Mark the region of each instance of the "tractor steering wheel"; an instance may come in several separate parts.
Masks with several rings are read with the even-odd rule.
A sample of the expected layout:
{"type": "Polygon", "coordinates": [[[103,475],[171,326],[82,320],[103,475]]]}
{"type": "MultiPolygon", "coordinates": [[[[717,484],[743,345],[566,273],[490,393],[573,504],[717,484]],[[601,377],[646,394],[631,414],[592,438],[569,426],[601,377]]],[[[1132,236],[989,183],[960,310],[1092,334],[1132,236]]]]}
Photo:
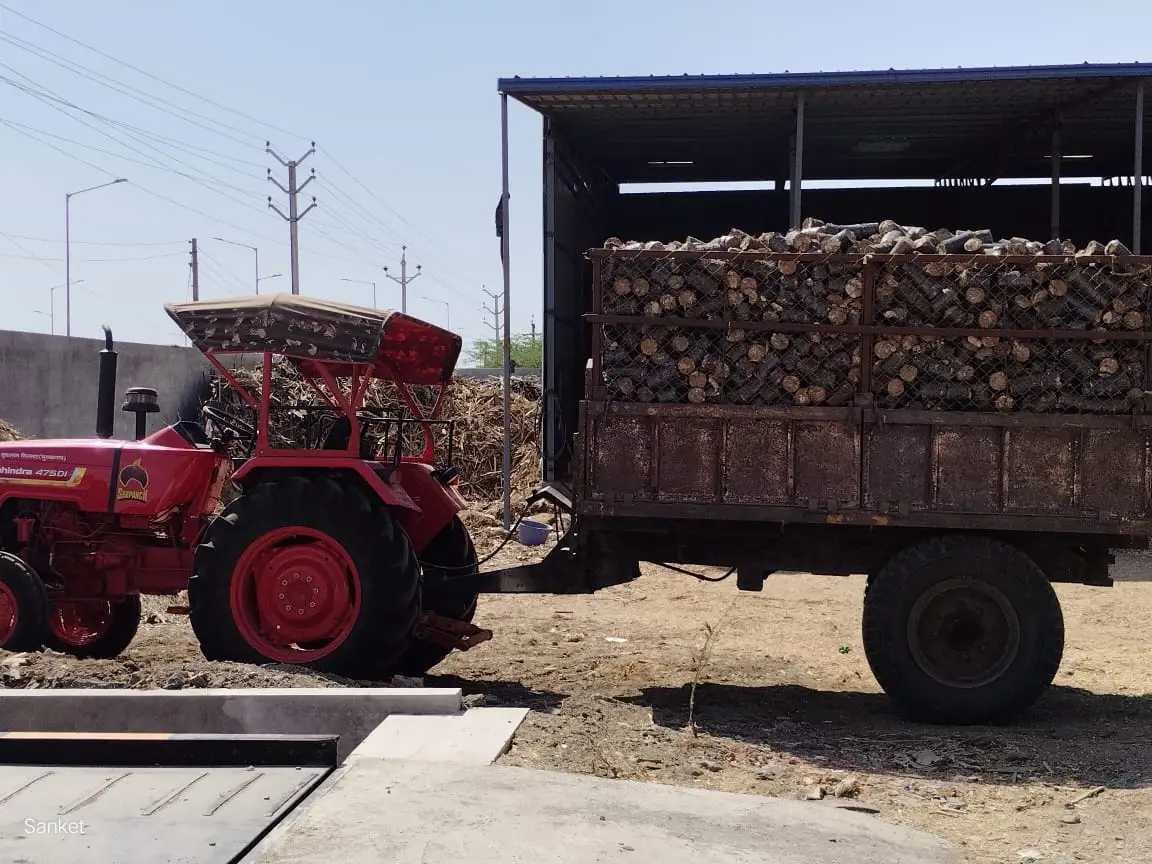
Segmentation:
{"type": "Polygon", "coordinates": [[[230,430],[236,434],[237,438],[246,441],[251,441],[255,436],[255,431],[251,424],[235,415],[212,406],[203,406],[202,415],[215,426],[222,430],[230,430]]]}

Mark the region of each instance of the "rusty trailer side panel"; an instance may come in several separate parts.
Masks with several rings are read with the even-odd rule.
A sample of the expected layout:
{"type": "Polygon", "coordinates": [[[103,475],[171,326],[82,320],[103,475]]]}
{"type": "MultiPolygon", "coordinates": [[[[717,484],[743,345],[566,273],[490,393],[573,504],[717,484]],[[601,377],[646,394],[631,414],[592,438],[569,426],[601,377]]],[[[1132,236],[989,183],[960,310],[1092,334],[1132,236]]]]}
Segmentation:
{"type": "Polygon", "coordinates": [[[1146,536],[1152,533],[1152,418],[1125,416],[994,414],[837,408],[610,403],[590,400],[582,405],[583,472],[577,494],[577,511],[587,515],[819,523],[1146,536]]]}

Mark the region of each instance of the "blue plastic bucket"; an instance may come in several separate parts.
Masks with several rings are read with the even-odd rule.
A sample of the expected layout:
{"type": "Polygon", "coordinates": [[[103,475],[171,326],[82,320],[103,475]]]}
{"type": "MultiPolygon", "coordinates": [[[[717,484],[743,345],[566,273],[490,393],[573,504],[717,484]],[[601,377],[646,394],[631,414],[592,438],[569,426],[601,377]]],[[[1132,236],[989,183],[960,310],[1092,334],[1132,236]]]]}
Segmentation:
{"type": "Polygon", "coordinates": [[[522,520],[518,529],[518,539],[521,544],[528,546],[537,546],[542,545],[547,541],[551,530],[549,526],[543,523],[530,520],[522,520]]]}

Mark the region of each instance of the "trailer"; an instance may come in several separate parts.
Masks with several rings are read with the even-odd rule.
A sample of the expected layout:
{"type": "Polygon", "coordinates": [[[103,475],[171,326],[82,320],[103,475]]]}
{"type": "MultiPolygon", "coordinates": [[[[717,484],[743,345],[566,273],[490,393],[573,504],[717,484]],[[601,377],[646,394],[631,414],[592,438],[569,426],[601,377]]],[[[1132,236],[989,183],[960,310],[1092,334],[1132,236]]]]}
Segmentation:
{"type": "MultiPolygon", "coordinates": [[[[1053,582],[1108,586],[1115,550],[1146,548],[1152,529],[1152,451],[1147,394],[1152,391],[1151,260],[1138,255],[1142,230],[1139,182],[1133,231],[1122,259],[1102,251],[1012,241],[971,255],[961,243],[935,254],[906,254],[919,233],[907,232],[907,245],[859,254],[828,246],[820,220],[800,219],[803,146],[816,151],[817,177],[912,177],[875,148],[837,149],[841,137],[876,138],[858,114],[916,97],[954,98],[965,88],[1052,105],[1054,89],[1110,143],[1124,123],[1100,120],[1107,99],[1076,98],[1071,87],[1142,105],[1141,69],[1107,68],[896,73],[870,81],[831,76],[743,76],[672,79],[504,80],[502,92],[544,113],[545,413],[544,496],[570,509],[572,527],[543,562],[486,574],[482,591],[590,592],[639,577],[639,562],[730,567],[741,590],[759,591],[770,573],[867,574],[862,630],[869,666],[899,712],[918,721],[970,724],[1011,720],[1031,706],[1051,683],[1061,663],[1065,629],[1053,582]],[[822,245],[746,243],[732,235],[711,243],[659,243],[721,226],[723,201],[745,215],[754,213],[747,193],[621,194],[623,181],[748,179],[750,142],[729,137],[737,127],[749,130],[771,170],[791,180],[790,191],[756,193],[764,209],[746,228],[810,230],[822,245]],[[805,372],[777,377],[767,397],[760,366],[803,339],[805,372]],[[830,318],[828,296],[797,298],[796,286],[816,279],[843,302],[845,281],[857,288],[830,318]],[[825,107],[824,125],[805,140],[805,107],[825,107]],[[693,113],[711,123],[712,137],[690,138],[693,113]],[[963,274],[977,274],[978,300],[966,295],[963,274]],[[623,107],[646,110],[643,129],[623,107]],[[724,288],[751,296],[724,303],[724,288]],[[722,298],[705,310],[704,295],[722,298]]],[[[1026,234],[1051,200],[1053,238],[1060,234],[1060,167],[1055,168],[1052,192],[1035,186],[977,192],[944,182],[916,200],[897,190],[867,190],[875,201],[901,202],[900,211],[941,212],[960,192],[995,207],[1018,195],[1041,206],[987,211],[998,238],[1026,234]]],[[[905,116],[919,171],[942,171],[937,110],[905,116]]],[[[821,190],[830,218],[853,223],[879,216],[860,212],[860,190],[821,190]]],[[[507,263],[508,183],[497,220],[507,263]]],[[[975,171],[990,175],[998,155],[975,152],[975,171]]],[[[1048,154],[1051,141],[1024,135],[1017,144],[1048,154]]],[[[1080,213],[1066,217],[1077,237],[1091,228],[1080,213]]],[[[1100,189],[1097,204],[1122,190],[1100,189]]]]}

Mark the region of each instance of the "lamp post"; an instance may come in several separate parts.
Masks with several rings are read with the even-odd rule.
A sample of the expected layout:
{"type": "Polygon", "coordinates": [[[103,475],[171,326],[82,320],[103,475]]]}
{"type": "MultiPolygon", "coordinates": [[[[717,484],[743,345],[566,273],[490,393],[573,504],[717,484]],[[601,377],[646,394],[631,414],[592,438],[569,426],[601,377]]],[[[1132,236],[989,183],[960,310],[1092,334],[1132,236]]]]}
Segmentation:
{"type": "Polygon", "coordinates": [[[342,278],[341,281],[360,284],[369,285],[372,287],[372,303],[373,309],[377,308],[377,304],[376,283],[372,281],[354,279],[346,278],[342,278]]]}
{"type": "Polygon", "coordinates": [[[127,182],[126,178],[119,178],[112,181],[79,190],[75,192],[66,193],[66,316],[66,335],[71,336],[70,321],[70,289],[71,285],[70,270],[70,204],[71,198],[81,194],[121,183],[127,182]]]}
{"type": "MultiPolygon", "coordinates": [[[[256,293],[259,294],[259,284],[262,280],[259,274],[259,270],[258,251],[257,247],[246,244],[233,241],[218,237],[213,237],[217,241],[252,250],[255,255],[255,283],[256,293]]],[[[273,277],[265,277],[268,278],[275,278],[273,277]]]]}
{"type": "Polygon", "coordinates": [[[451,331],[450,314],[450,307],[448,302],[443,300],[422,295],[422,299],[428,302],[435,303],[443,305],[446,311],[446,329],[451,331]]]}
{"type": "MultiPolygon", "coordinates": [[[[60,284],[49,288],[50,301],[49,308],[48,317],[50,317],[50,331],[52,335],[55,335],[54,324],[54,291],[66,285],[60,284]]],[[[80,284],[86,281],[82,279],[80,280],[76,280],[71,284],[80,284]]]]}
{"type": "Polygon", "coordinates": [[[262,277],[258,277],[257,282],[257,295],[259,292],[259,284],[260,282],[272,279],[279,278],[282,274],[276,273],[278,274],[274,274],[262,277]]]}

